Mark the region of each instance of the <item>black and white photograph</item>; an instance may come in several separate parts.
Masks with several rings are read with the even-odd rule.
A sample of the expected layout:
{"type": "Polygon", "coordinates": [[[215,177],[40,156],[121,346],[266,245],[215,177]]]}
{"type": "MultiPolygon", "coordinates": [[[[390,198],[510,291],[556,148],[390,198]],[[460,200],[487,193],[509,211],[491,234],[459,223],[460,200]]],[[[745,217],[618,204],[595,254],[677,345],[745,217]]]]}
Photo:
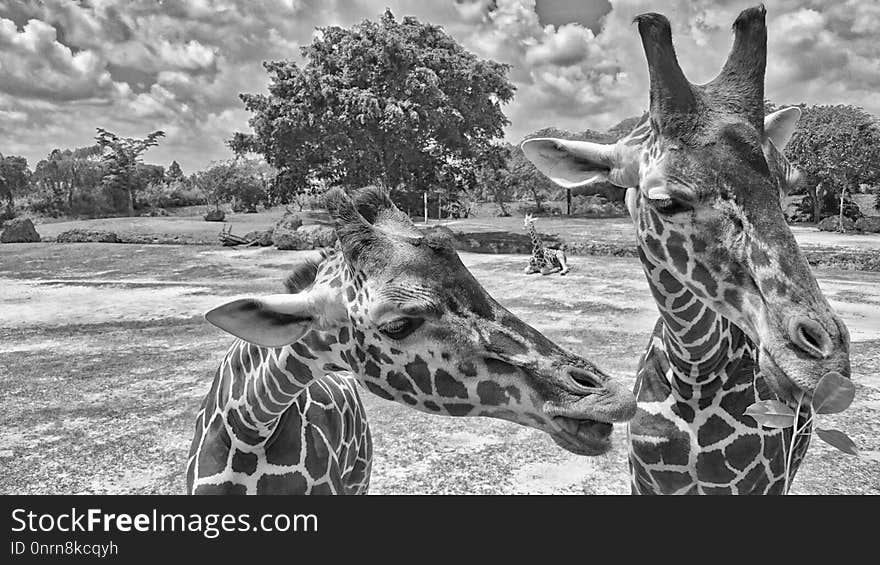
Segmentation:
{"type": "MultiPolygon", "coordinates": [[[[875,0],[699,0],[133,0],[0,0],[0,495],[503,495],[530,500],[538,495],[880,495],[880,3],[875,0]]],[[[14,539],[3,552],[60,557],[79,550],[14,539]]],[[[13,532],[46,530],[13,512],[13,532]]],[[[113,546],[89,546],[93,556],[113,555],[113,546]]]]}

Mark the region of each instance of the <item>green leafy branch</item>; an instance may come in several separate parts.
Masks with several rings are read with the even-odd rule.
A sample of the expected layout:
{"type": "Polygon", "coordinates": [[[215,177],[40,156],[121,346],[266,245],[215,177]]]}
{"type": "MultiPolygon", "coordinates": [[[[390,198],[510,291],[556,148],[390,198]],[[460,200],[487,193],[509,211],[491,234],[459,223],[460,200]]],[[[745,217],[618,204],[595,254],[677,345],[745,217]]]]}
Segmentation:
{"type": "MultiPolygon", "coordinates": [[[[835,414],[845,411],[851,404],[855,395],[855,387],[851,380],[836,372],[828,372],[818,383],[809,406],[805,405],[805,394],[801,395],[796,410],[781,401],[775,400],[766,400],[757,402],[746,409],[745,414],[755,419],[758,424],[766,428],[782,429],[793,428],[785,466],[785,493],[789,491],[790,470],[795,441],[812,423],[816,414],[835,414]],[[803,408],[810,408],[810,413],[802,425],[797,426],[797,417],[803,408]]],[[[853,440],[840,430],[816,427],[813,431],[824,442],[847,454],[876,461],[880,459],[880,453],[860,451],[853,440]]]]}

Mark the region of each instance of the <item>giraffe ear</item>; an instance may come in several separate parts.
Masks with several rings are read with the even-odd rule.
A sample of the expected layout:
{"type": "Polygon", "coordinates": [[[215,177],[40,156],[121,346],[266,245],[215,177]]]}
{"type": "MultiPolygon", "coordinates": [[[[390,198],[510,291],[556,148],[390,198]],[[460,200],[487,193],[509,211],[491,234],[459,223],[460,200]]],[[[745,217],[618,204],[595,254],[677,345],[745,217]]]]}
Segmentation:
{"type": "Polygon", "coordinates": [[[801,116],[801,110],[797,107],[789,107],[772,113],[766,116],[764,120],[764,128],[766,137],[771,140],[777,149],[781,151],[784,149],[792,137],[801,116]]]}
{"type": "Polygon", "coordinates": [[[345,313],[340,301],[333,301],[325,291],[306,291],[298,294],[280,294],[257,297],[237,299],[210,310],[205,316],[207,321],[225,331],[250,343],[265,347],[280,347],[294,343],[312,329],[325,329],[345,313]]]}
{"type": "Polygon", "coordinates": [[[523,142],[521,148],[526,157],[548,178],[562,187],[571,189],[605,181],[624,188],[638,183],[638,153],[625,146],[620,147],[616,144],[608,144],[552,138],[533,138],[523,142]]]}

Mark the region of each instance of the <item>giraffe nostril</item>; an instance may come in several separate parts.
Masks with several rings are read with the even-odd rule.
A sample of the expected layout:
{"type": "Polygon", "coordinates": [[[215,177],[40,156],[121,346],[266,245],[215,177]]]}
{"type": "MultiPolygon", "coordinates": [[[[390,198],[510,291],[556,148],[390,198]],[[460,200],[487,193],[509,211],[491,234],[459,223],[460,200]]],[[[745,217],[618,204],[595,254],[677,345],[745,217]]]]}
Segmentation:
{"type": "Polygon", "coordinates": [[[569,367],[566,372],[576,384],[587,389],[597,389],[602,387],[602,384],[599,378],[594,374],[586,370],[576,367],[569,367]]]}
{"type": "Polygon", "coordinates": [[[805,353],[815,358],[824,358],[830,355],[832,347],[832,341],[827,331],[816,322],[808,318],[792,318],[789,324],[789,335],[792,343],[805,353]]]}

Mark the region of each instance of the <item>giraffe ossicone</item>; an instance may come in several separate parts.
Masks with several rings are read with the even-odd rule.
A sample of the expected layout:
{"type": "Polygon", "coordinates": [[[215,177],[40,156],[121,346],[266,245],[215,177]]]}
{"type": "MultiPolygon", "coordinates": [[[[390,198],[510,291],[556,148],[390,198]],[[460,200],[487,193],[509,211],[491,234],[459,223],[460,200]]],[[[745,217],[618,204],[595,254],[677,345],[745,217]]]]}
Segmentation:
{"type": "Polygon", "coordinates": [[[764,117],[764,81],[767,35],[764,6],[744,10],[733,24],[734,45],[718,77],[703,85],[689,83],[677,62],[669,20],[658,14],[643,14],[636,18],[650,74],[650,113],[631,133],[613,145],[545,138],[524,141],[522,151],[544,174],[562,186],[575,187],[605,179],[626,191],[626,204],[635,226],[639,256],[660,315],[638,370],[636,392],[639,409],[629,425],[632,486],[636,493],[782,493],[794,476],[809,442],[810,430],[792,442],[792,430],[763,429],[744,411],[757,400],[775,398],[795,406],[810,398],[821,378],[831,372],[850,378],[848,329],[826,301],[786,222],[780,200],[800,177],[782,153],[795,129],[801,111],[789,107],[764,117]]]}
{"type": "Polygon", "coordinates": [[[339,246],[297,267],[289,285],[294,293],[236,299],[207,313],[208,321],[238,337],[223,360],[199,414],[188,463],[187,484],[190,493],[364,493],[368,489],[372,446],[357,383],[379,396],[434,415],[496,417],[544,431],[564,449],[586,456],[607,452],[614,423],[625,421],[635,413],[635,398],[625,386],[583,358],[561,348],[497,303],[462,264],[447,235],[421,233],[381,190],[367,187],[351,197],[336,189],[327,196],[327,207],[335,222],[339,246]]]}

